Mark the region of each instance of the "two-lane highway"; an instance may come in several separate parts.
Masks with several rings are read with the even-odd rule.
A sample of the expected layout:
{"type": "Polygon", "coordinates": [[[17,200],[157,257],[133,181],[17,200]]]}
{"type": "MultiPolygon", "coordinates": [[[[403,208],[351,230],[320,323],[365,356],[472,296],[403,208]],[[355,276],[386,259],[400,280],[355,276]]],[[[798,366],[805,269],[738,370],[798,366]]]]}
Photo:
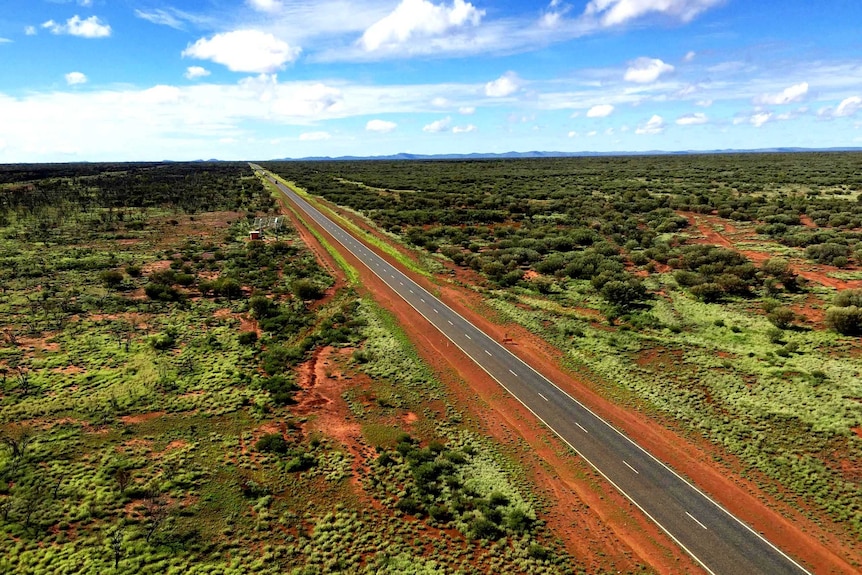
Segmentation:
{"type": "Polygon", "coordinates": [[[628,438],[398,270],[287,187],[267,175],[289,199],[371,270],[579,454],[652,520],[710,573],[733,575],[798,575],[809,573],[792,559],[628,438]]]}

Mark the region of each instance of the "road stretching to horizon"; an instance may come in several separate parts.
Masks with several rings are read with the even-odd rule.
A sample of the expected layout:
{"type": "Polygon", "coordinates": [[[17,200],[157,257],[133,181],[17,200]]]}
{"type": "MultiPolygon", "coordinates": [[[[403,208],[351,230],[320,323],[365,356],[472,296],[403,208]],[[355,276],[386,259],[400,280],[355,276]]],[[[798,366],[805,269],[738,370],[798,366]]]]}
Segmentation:
{"type": "Polygon", "coordinates": [[[263,172],[295,205],[309,216],[476,363],[591,465],[709,572],[715,575],[755,575],[810,574],[807,570],[649,453],[416,283],[257,165],[251,164],[251,168],[263,172]]]}

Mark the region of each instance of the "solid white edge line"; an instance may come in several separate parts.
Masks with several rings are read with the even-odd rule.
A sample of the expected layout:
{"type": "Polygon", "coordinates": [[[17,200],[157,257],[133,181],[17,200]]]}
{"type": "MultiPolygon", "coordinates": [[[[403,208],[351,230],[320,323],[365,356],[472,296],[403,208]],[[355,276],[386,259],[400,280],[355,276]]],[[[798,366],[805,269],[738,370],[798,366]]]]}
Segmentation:
{"type": "Polygon", "coordinates": [[[705,530],[707,530],[707,527],[690,513],[686,511],[686,515],[694,521],[701,527],[705,530]]]}
{"type": "MultiPolygon", "coordinates": [[[[520,358],[491,338],[486,335],[487,338],[550,385],[556,388],[578,405],[660,465],[669,471],[685,484],[691,488],[782,556],[807,575],[814,575],[755,530],[722,506],[671,468],[609,423],[520,358]]],[[[546,426],[574,451],[580,454],[595,470],[628,499],[710,574],[717,575],[705,565],[702,560],[684,545],[666,528],[644,509],[630,496],[548,424],[505,385],[478,362],[474,359],[477,364],[546,426]]],[[[313,219],[317,221],[313,214],[304,208],[303,204],[316,211],[324,218],[338,228],[337,224],[287,187],[287,190],[301,201],[295,202],[313,219]]],[[[418,313],[436,328],[467,356],[473,358],[461,346],[408,301],[401,296],[418,313]]],[[[483,333],[467,319],[440,300],[441,305],[466,323],[483,333]]],[[[288,197],[283,184],[276,182],[276,184],[288,197]]],[[[590,433],[577,422],[575,422],[583,431],[590,433]]],[[[377,275],[373,268],[366,264],[370,271],[377,275]]]]}
{"type": "Polygon", "coordinates": [[[623,463],[636,474],[639,474],[639,471],[636,469],[634,467],[624,460],[622,460],[623,463]]]}

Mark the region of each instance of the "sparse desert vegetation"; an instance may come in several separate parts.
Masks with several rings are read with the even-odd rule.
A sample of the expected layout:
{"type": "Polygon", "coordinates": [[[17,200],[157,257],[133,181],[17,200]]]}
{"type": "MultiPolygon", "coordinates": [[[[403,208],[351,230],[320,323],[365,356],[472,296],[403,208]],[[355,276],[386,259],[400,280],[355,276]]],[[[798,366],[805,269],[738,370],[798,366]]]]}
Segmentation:
{"type": "Polygon", "coordinates": [[[860,468],[862,437],[858,295],[862,230],[858,154],[778,154],[522,160],[517,161],[269,163],[267,167],[331,204],[394,245],[417,252],[416,266],[430,257],[447,270],[440,276],[479,291],[483,314],[494,314],[497,322],[521,325],[561,350],[570,369],[587,377],[609,397],[647,411],[685,435],[705,438],[743,465],[738,473],[759,483],[765,491],[816,519],[828,518],[828,529],[852,543],[862,535],[860,468]]]}
{"type": "Polygon", "coordinates": [[[357,293],[340,273],[323,267],[292,226],[261,242],[247,239],[253,219],[276,211],[277,203],[244,163],[3,167],[2,171],[0,249],[2,333],[0,419],[0,534],[3,550],[0,571],[20,573],[267,573],[373,572],[378,573],[483,573],[497,570],[530,573],[577,573],[585,570],[541,520],[545,504],[533,494],[525,470],[463,415],[391,315],[357,293]]]}

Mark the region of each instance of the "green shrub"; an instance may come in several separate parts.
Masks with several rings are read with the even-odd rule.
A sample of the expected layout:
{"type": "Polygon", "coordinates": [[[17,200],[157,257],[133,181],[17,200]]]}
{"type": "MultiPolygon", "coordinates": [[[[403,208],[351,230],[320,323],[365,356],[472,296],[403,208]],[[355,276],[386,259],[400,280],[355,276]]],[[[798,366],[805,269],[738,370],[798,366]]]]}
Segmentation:
{"type": "Polygon", "coordinates": [[[303,300],[316,300],[322,298],[325,292],[323,287],[308,279],[301,279],[294,281],[291,285],[291,289],[297,297],[303,300]]]}
{"type": "Polygon", "coordinates": [[[288,444],[280,433],[269,433],[264,435],[256,442],[255,447],[259,452],[267,452],[279,454],[285,454],[288,450],[288,444]]]}
{"type": "Polygon", "coordinates": [[[862,308],[855,306],[843,307],[831,307],[827,309],[825,319],[826,325],[841,334],[846,335],[858,335],[862,334],[862,308]]]}
{"type": "Polygon", "coordinates": [[[113,270],[105,270],[99,274],[100,280],[106,287],[114,289],[118,287],[122,284],[124,277],[121,271],[113,270]]]}

